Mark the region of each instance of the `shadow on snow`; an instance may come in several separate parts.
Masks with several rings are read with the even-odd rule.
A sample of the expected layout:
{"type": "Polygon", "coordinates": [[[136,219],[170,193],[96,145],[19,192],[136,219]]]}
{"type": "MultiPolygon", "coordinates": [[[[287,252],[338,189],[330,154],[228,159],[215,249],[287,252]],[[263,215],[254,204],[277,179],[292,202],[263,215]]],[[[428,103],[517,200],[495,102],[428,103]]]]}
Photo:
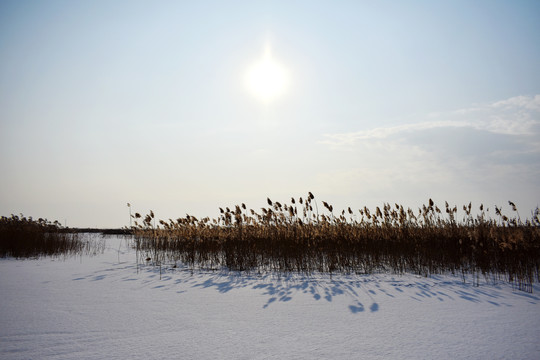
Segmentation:
{"type": "MultiPolygon", "coordinates": [[[[275,273],[245,273],[222,270],[191,270],[187,268],[162,267],[161,274],[159,268],[149,264],[140,266],[138,273],[134,264],[122,263],[110,264],[111,267],[87,276],[74,278],[75,281],[85,280],[100,281],[109,276],[121,276],[121,281],[137,281],[156,290],[175,290],[180,293],[199,288],[206,289],[214,289],[220,293],[226,293],[243,288],[252,290],[265,297],[267,301],[261,306],[265,309],[276,303],[287,303],[297,297],[307,297],[316,303],[331,302],[338,298],[349,301],[348,309],[351,314],[380,312],[380,299],[387,298],[403,299],[408,298],[421,302],[426,301],[436,301],[440,302],[462,300],[493,306],[510,306],[504,299],[509,296],[519,296],[534,304],[540,301],[538,296],[520,291],[510,293],[501,287],[509,285],[503,282],[487,283],[476,286],[468,279],[458,277],[433,275],[427,278],[413,275],[403,275],[377,274],[373,275],[317,274],[312,275],[275,273]],[[129,269],[130,274],[123,271],[129,269]]],[[[535,284],[534,290],[539,291],[540,287],[535,284]]]]}

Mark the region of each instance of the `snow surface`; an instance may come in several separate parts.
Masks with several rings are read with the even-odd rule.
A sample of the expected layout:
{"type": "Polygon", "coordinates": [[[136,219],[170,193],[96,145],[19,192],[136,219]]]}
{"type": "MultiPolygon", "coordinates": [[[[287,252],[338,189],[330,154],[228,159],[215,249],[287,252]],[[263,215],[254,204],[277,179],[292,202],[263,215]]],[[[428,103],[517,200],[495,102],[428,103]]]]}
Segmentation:
{"type": "Polygon", "coordinates": [[[449,275],[426,278],[412,275],[306,275],[246,274],[178,269],[165,269],[161,281],[158,268],[146,265],[137,271],[134,252],[122,238],[107,237],[107,249],[103,255],[56,259],[22,260],[0,259],[0,359],[356,359],[539,359],[540,352],[540,287],[535,285],[533,294],[515,290],[507,283],[473,285],[449,275]]]}

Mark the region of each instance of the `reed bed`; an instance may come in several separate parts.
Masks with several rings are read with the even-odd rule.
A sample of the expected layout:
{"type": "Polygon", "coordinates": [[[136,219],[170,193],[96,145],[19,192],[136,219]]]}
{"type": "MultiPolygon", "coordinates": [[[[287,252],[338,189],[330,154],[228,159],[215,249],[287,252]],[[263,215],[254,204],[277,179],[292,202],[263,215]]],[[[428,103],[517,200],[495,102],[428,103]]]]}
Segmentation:
{"type": "Polygon", "coordinates": [[[82,240],[79,234],[62,227],[58,221],[53,222],[40,218],[37,221],[30,217],[11,215],[11,217],[2,216],[0,219],[0,257],[31,258],[46,256],[65,256],[87,254],[96,254],[104,251],[104,242],[99,242],[91,240],[82,240]]]}
{"type": "Polygon", "coordinates": [[[489,210],[480,205],[478,214],[474,214],[471,203],[463,207],[463,217],[458,220],[458,208],[447,203],[442,210],[431,200],[416,211],[397,204],[385,204],[373,211],[365,207],[356,211],[349,208],[336,213],[333,206],[324,201],[319,204],[311,192],[305,198],[291,199],[289,205],[267,199],[268,206],[258,212],[248,208],[243,204],[221,210],[218,219],[198,218],[188,215],[183,218],[156,221],[153,211],[146,215],[134,214],[133,237],[137,251],[137,262],[150,262],[161,267],[163,262],[180,262],[191,268],[220,269],[243,271],[258,271],[342,273],[370,274],[375,272],[412,273],[423,275],[446,273],[470,275],[478,282],[480,277],[510,281],[522,290],[532,291],[532,284],[540,280],[540,212],[538,208],[532,213],[532,219],[522,221],[514,204],[510,202],[516,217],[507,217],[495,206],[496,220],[487,216],[489,210]]]}

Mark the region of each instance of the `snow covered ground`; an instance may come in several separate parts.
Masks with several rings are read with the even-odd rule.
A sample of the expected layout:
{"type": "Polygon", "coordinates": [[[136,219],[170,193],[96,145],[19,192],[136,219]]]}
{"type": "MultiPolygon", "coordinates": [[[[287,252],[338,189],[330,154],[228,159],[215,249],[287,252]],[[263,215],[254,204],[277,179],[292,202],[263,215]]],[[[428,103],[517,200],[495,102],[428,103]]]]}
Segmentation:
{"type": "Polygon", "coordinates": [[[0,259],[0,359],[402,359],[540,359],[540,287],[535,285],[533,294],[514,290],[506,283],[473,285],[453,276],[418,277],[413,275],[333,276],[287,276],[208,272],[166,269],[160,281],[159,268],[145,266],[137,273],[134,252],[119,238],[107,237],[107,249],[103,255],[62,259],[17,260],[0,259]]]}

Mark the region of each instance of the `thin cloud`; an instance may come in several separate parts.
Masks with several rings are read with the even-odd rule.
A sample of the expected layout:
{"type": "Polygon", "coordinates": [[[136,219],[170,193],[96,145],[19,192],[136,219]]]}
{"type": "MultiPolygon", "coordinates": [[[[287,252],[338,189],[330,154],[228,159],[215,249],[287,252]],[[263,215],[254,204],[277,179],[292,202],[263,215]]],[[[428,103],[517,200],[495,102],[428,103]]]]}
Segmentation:
{"type": "Polygon", "coordinates": [[[422,199],[428,194],[457,201],[483,201],[487,199],[498,202],[510,199],[520,202],[526,208],[535,208],[539,191],[537,180],[540,175],[540,95],[532,96],[521,96],[444,113],[428,114],[418,122],[338,134],[327,134],[322,142],[329,149],[340,153],[332,155],[332,167],[319,174],[319,180],[326,186],[347,193],[358,192],[373,199],[400,199],[414,203],[415,199],[422,199]]]}
{"type": "Polygon", "coordinates": [[[525,109],[540,112],[540,95],[535,95],[534,97],[524,96],[519,96],[510,98],[506,100],[500,101],[493,104],[492,107],[497,108],[521,108],[525,109]]]}
{"type": "Polygon", "coordinates": [[[380,140],[388,138],[401,133],[410,133],[418,131],[448,127],[467,127],[470,125],[465,122],[451,121],[428,121],[430,122],[425,122],[387,127],[376,128],[369,130],[346,133],[332,134],[325,134],[326,140],[322,140],[321,143],[331,145],[352,145],[356,142],[362,140],[380,140]]]}
{"type": "Polygon", "coordinates": [[[457,110],[447,113],[433,113],[426,116],[429,120],[419,122],[387,127],[383,127],[346,133],[330,134],[325,134],[325,139],[320,142],[334,147],[339,146],[351,146],[359,141],[388,139],[397,135],[442,128],[468,128],[480,131],[484,131],[495,134],[510,135],[524,135],[528,136],[538,134],[540,127],[540,95],[533,96],[519,96],[487,104],[457,110]]]}

